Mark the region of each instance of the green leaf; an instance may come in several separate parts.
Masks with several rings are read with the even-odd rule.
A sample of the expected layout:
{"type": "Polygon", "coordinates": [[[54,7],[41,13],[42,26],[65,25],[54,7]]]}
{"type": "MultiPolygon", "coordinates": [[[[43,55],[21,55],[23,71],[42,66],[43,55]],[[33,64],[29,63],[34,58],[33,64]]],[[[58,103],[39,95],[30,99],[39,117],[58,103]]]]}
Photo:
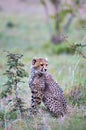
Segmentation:
{"type": "Polygon", "coordinates": [[[21,68],[17,70],[17,76],[21,77],[24,78],[22,77],[27,77],[27,74],[23,68],[21,68]]]}
{"type": "Polygon", "coordinates": [[[7,97],[7,95],[6,90],[4,90],[0,93],[0,97],[3,98],[7,97]]]}

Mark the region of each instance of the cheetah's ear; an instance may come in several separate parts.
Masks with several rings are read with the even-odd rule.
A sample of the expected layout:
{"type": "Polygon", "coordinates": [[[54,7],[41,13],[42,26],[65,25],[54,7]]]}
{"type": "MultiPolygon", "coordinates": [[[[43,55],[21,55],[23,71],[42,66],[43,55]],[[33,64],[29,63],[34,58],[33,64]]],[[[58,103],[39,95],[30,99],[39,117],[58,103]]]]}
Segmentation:
{"type": "Polygon", "coordinates": [[[36,59],[34,58],[32,61],[32,65],[34,65],[36,63],[36,59]]]}
{"type": "Polygon", "coordinates": [[[47,62],[48,60],[47,56],[46,58],[45,58],[47,62]]]}

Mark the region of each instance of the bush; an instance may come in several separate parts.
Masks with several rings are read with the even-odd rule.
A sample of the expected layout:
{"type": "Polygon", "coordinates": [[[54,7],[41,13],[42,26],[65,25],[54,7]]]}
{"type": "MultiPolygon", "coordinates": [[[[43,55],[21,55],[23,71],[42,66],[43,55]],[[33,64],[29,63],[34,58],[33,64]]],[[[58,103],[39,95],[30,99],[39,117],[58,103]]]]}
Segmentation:
{"type": "Polygon", "coordinates": [[[0,110],[0,121],[4,121],[4,111],[0,110]]]}
{"type": "Polygon", "coordinates": [[[67,54],[72,54],[76,51],[67,45],[68,44],[62,43],[64,44],[55,45],[57,46],[52,46],[52,52],[56,54],[66,53],[67,54]]]}
{"type": "Polygon", "coordinates": [[[76,48],[71,48],[70,44],[69,46],[68,43],[63,43],[55,45],[54,45],[51,43],[46,43],[43,47],[43,49],[47,49],[47,51],[52,53],[55,54],[60,54],[64,53],[69,54],[73,54],[74,53],[76,48]]]}

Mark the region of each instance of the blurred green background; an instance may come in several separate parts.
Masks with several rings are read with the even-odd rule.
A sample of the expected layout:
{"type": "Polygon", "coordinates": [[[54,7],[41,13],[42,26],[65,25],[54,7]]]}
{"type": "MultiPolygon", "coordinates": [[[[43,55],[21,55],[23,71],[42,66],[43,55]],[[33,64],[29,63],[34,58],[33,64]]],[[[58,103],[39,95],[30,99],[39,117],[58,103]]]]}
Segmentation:
{"type": "MultiPolygon", "coordinates": [[[[72,53],[71,54],[71,49],[69,50],[67,49],[72,47],[71,46],[71,45],[80,44],[86,44],[86,5],[85,1],[82,2],[80,6],[76,8],[77,12],[71,24],[66,32],[61,31],[62,35],[66,37],[64,42],[63,42],[59,44],[54,44],[51,39],[52,39],[52,36],[55,32],[54,25],[55,25],[54,21],[52,17],[54,10],[55,12],[54,8],[50,2],[51,1],[47,1],[48,12],[50,17],[47,16],[45,8],[42,3],[38,0],[2,0],[4,1],[0,1],[0,74],[1,72],[0,81],[0,88],[2,91],[3,85],[4,82],[5,84],[6,78],[3,74],[6,69],[6,55],[7,55],[6,51],[9,51],[13,53],[19,53],[24,55],[23,59],[22,60],[25,64],[25,69],[28,73],[29,75],[30,70],[31,62],[34,57],[39,57],[48,58],[49,65],[49,69],[48,70],[53,76],[61,85],[64,91],[67,98],[71,97],[71,90],[74,92],[75,88],[79,88],[83,95],[81,99],[81,105],[83,102],[83,98],[85,98],[86,96],[85,91],[86,93],[86,58],[83,58],[83,56],[78,54],[76,50],[72,53]]],[[[31,95],[30,91],[28,87],[28,78],[25,78],[25,83],[23,87],[22,85],[22,89],[25,90],[23,94],[23,95],[27,100],[28,104],[30,104],[30,97],[27,96],[31,95]]],[[[86,46],[82,48],[79,48],[82,53],[86,56],[86,46]]],[[[60,26],[62,28],[69,16],[68,14],[60,26]]],[[[69,126],[70,130],[76,130],[70,126],[69,126]]],[[[83,128],[79,129],[79,126],[77,129],[82,130],[86,130],[83,128]]],[[[86,100],[83,105],[86,106],[86,100]]],[[[55,127],[56,129],[54,130],[57,130],[57,126],[55,127]]],[[[80,121],[82,120],[83,123],[83,119],[82,118],[80,121]]],[[[70,0],[68,1],[70,4],[70,0]]],[[[73,126],[73,122],[72,120],[72,124],[73,126]]],[[[65,129],[69,129],[67,128],[65,127],[65,129]]]]}

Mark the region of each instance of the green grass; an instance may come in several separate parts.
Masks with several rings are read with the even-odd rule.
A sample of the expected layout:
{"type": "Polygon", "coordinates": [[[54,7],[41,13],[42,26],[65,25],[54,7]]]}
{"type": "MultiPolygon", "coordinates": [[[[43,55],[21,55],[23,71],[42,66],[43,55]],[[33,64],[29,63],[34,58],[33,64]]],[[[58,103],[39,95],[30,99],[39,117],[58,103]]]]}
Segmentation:
{"type": "MultiPolygon", "coordinates": [[[[22,53],[24,56],[22,60],[26,64],[25,68],[29,75],[31,63],[31,61],[33,57],[46,57],[48,58],[49,66],[49,71],[53,76],[61,85],[64,91],[70,90],[70,89],[76,85],[77,86],[85,86],[86,82],[86,59],[85,59],[80,56],[76,54],[71,55],[69,54],[64,53],[59,55],[56,53],[59,48],[54,46],[53,44],[49,42],[50,40],[50,36],[47,24],[42,16],[31,15],[27,15],[11,14],[7,15],[4,13],[0,13],[0,71],[1,75],[0,80],[0,87],[1,91],[3,89],[3,85],[6,81],[6,77],[2,75],[4,71],[5,73],[6,67],[6,52],[4,51],[9,51],[13,53],[22,53]],[[7,24],[9,22],[13,23],[14,27],[8,27],[7,24]]],[[[84,119],[83,114],[80,110],[75,109],[72,114],[73,115],[69,114],[63,122],[58,119],[54,119],[53,117],[49,116],[49,119],[47,129],[48,130],[48,125],[49,126],[54,130],[85,130],[86,128],[86,119],[84,119]]],[[[33,130],[37,130],[37,125],[42,123],[45,124],[46,116],[42,117],[44,116],[42,114],[41,121],[39,117],[35,118],[32,120],[27,119],[22,119],[19,121],[15,120],[15,122],[12,122],[13,126],[12,130],[21,129],[19,126],[22,126],[24,130],[33,130]],[[28,124],[31,123],[31,125],[28,124]]],[[[73,43],[77,43],[81,41],[85,35],[85,31],[83,30],[77,30],[72,27],[75,25],[72,25],[69,30],[68,34],[68,40],[65,44],[69,46],[73,43]]],[[[30,105],[30,98],[31,94],[30,91],[28,87],[28,78],[25,78],[25,83],[22,87],[22,83],[21,86],[21,90],[23,90],[23,94],[20,90],[20,96],[23,96],[28,104],[29,107],[30,105]]],[[[65,45],[63,45],[62,48],[63,49],[65,45]]],[[[0,128],[0,130],[5,130],[3,129],[0,128]]],[[[7,124],[10,125],[10,123],[7,124]]]]}

